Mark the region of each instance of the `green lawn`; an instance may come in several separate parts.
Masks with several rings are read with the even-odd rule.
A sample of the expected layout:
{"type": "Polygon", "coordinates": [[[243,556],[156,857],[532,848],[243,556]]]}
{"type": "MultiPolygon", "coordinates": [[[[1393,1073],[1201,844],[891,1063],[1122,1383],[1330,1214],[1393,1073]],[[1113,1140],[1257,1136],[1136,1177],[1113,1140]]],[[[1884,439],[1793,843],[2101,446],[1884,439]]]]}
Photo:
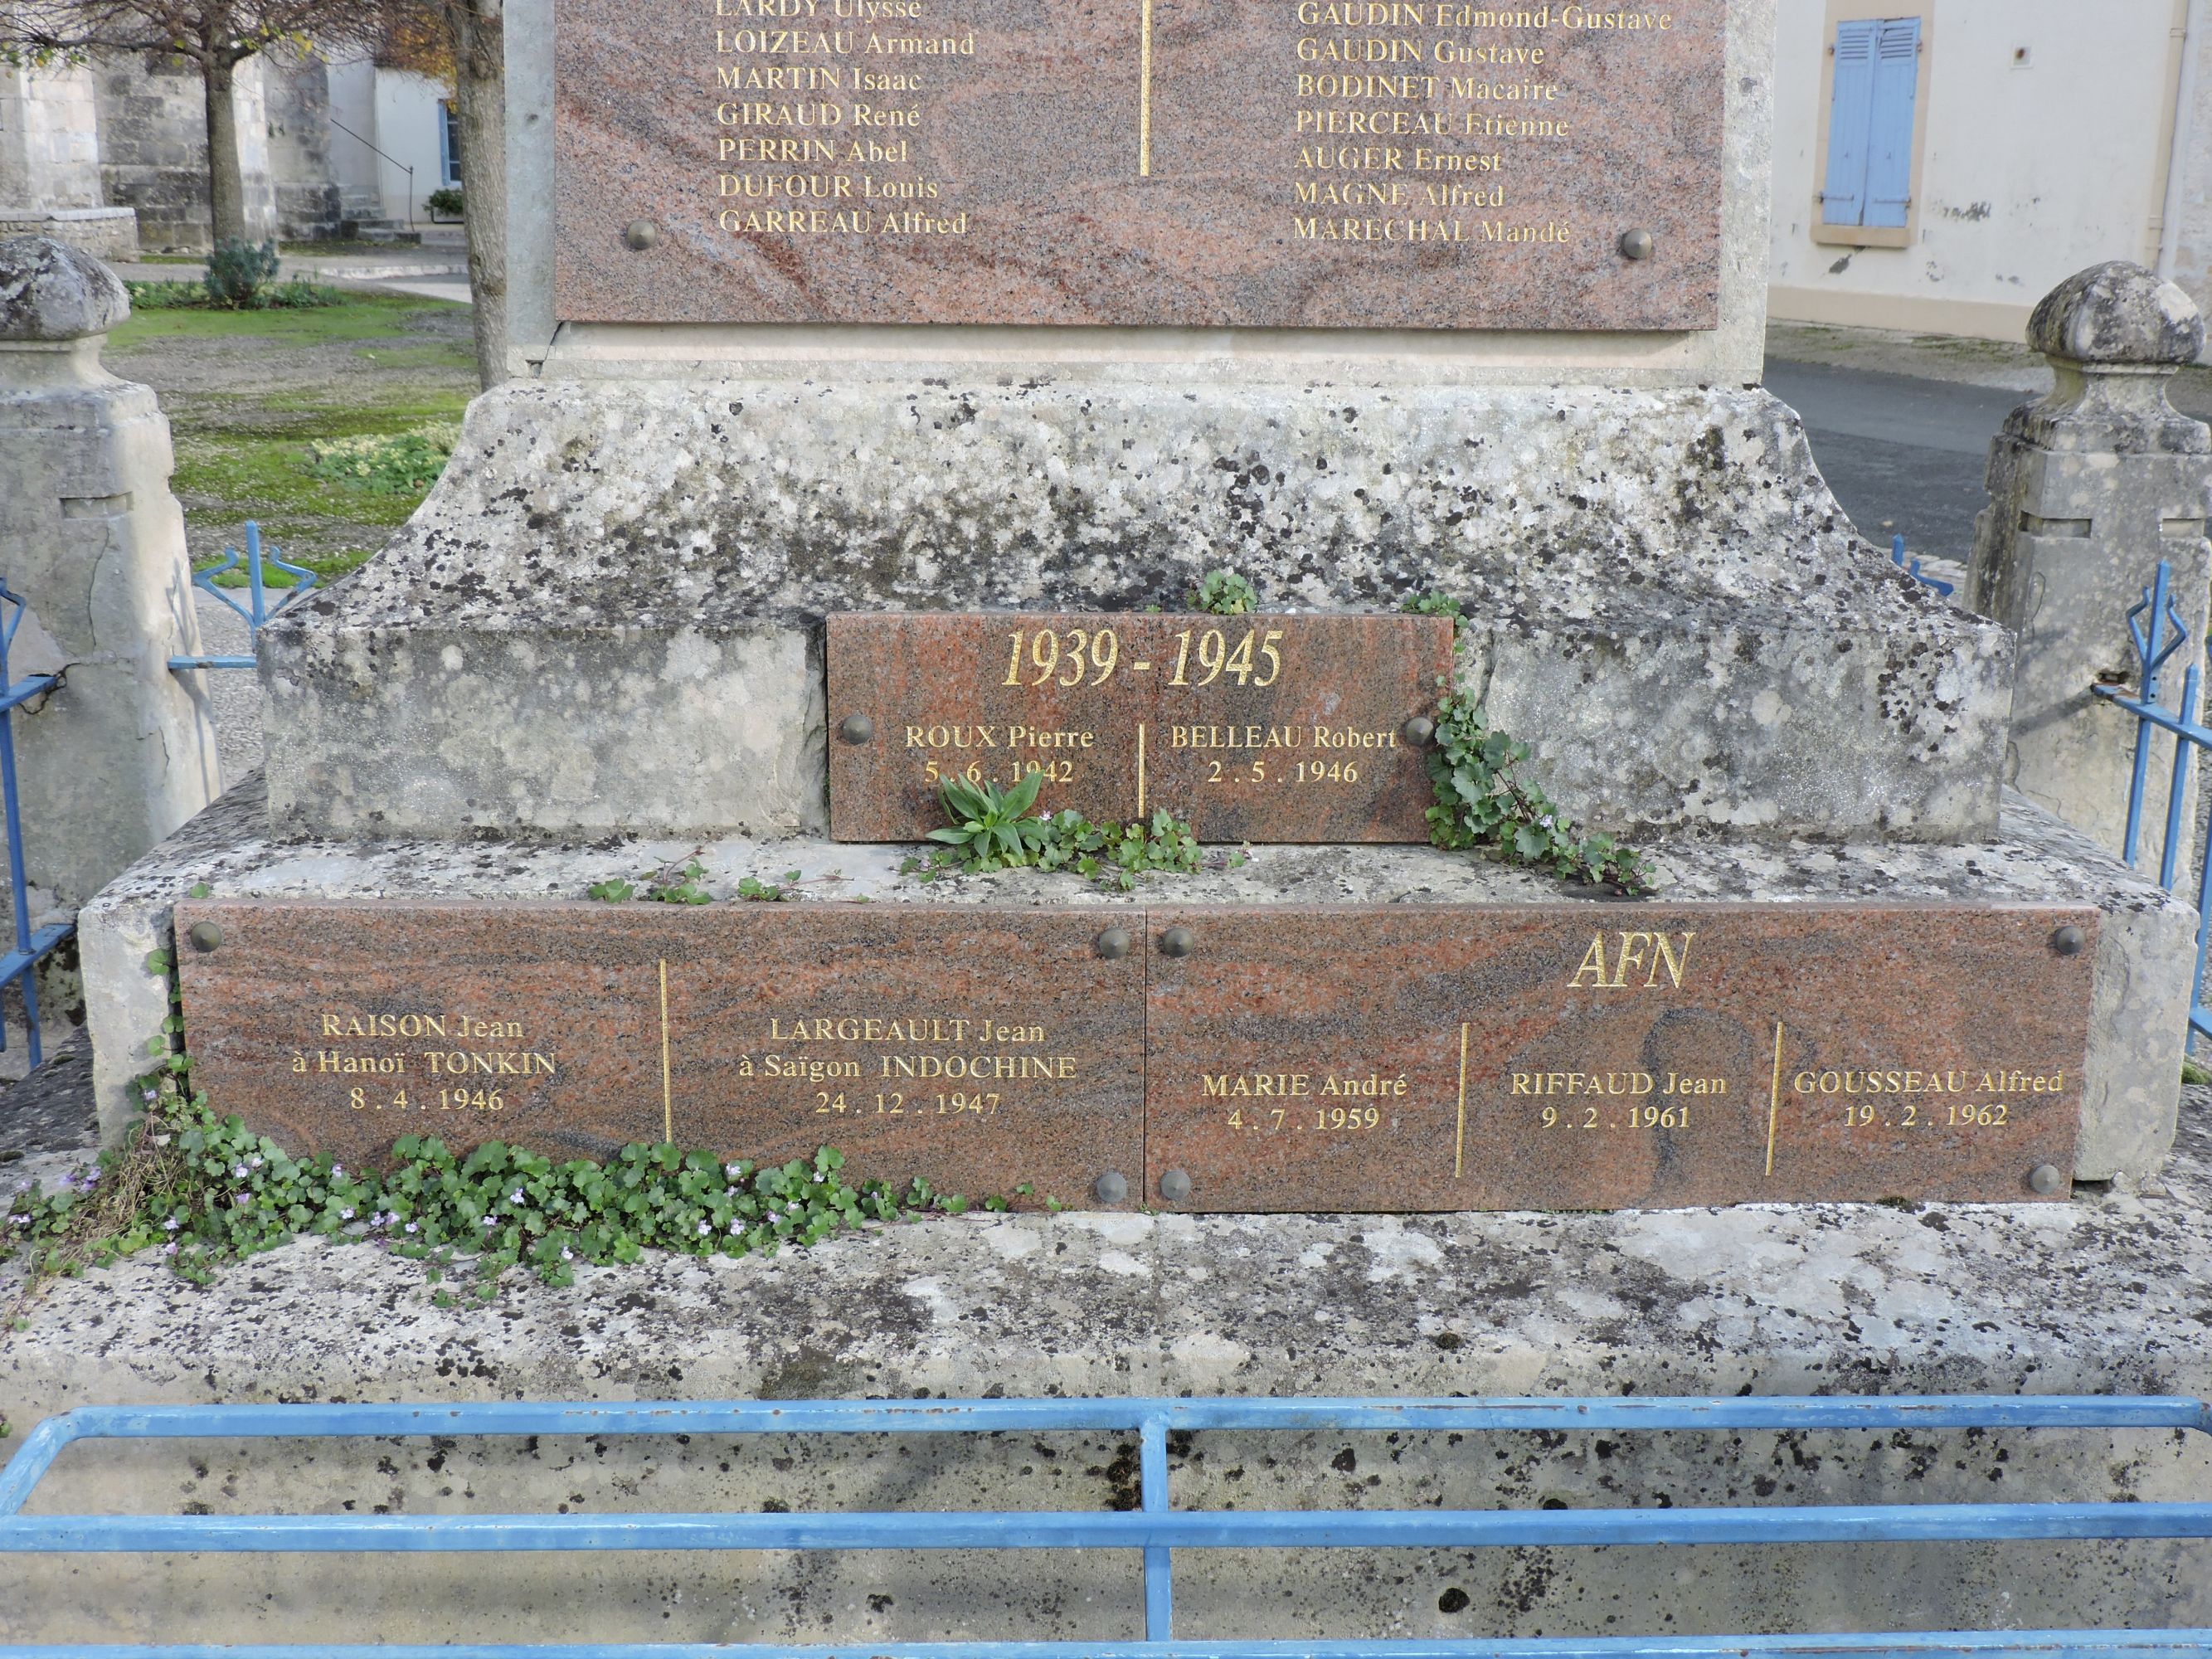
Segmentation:
{"type": "Polygon", "coordinates": [[[177,460],[173,487],[185,507],[193,556],[202,564],[242,542],[245,520],[258,521],[265,541],[293,561],[331,576],[353,568],[376,550],[420,502],[420,491],[394,494],[312,475],[310,446],[318,440],[397,435],[428,424],[457,422],[476,387],[467,307],[411,296],[346,291],[337,303],[325,307],[236,312],[206,309],[143,309],[111,335],[106,361],[113,373],[154,386],[171,422],[177,460]]]}

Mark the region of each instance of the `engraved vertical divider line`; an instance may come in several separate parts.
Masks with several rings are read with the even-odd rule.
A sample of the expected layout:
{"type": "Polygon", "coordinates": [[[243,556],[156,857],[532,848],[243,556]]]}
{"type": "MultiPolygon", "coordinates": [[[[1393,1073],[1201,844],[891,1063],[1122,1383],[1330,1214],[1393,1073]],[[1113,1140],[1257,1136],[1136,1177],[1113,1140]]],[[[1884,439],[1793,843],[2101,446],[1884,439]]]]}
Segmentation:
{"type": "Polygon", "coordinates": [[[1146,732],[1145,723],[1140,720],[1137,726],[1137,775],[1136,814],[1140,821],[1146,815],[1146,732]]]}
{"type": "Polygon", "coordinates": [[[1769,1177],[1772,1176],[1779,1102],[1779,1086],[1782,1064],[1784,1024],[1778,1019],[1776,1029],[1775,1048],[1770,1100],[1770,1111],[1767,1129],[1765,1174],[1769,1177]]]}
{"type": "Polygon", "coordinates": [[[1460,1042],[1457,1119],[1455,1135],[1454,1180],[1462,1177],[1466,1103],[1468,1052],[1470,1022],[1462,1021],[1461,1028],[1460,1042]]]}
{"type": "Polygon", "coordinates": [[[1150,1158],[1149,1131],[1152,1115],[1150,1091],[1150,1059],[1152,1049],[1152,1008],[1150,997],[1153,933],[1151,912],[1148,906],[1137,911],[1139,951],[1143,959],[1139,991],[1139,1153],[1137,1175],[1138,1207],[1144,1208],[1152,1192],[1150,1158]]]}
{"type": "Polygon", "coordinates": [[[659,961],[659,1017],[660,1022],[660,1065],[663,1090],[664,1114],[664,1143],[672,1145],[672,1092],[670,1059],[670,1032],[668,1006],[667,967],[665,958],[659,961]]]}
{"type": "Polygon", "coordinates": [[[1139,58],[1139,177],[1149,177],[1151,173],[1151,94],[1152,35],[1152,0],[1141,0],[1139,58]]]}

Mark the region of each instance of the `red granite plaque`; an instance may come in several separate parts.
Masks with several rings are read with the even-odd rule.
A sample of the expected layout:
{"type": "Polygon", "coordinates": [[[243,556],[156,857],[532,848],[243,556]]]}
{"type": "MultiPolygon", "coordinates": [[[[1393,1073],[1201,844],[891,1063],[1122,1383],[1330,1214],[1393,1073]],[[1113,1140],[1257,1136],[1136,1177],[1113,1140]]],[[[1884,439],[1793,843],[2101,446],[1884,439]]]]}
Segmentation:
{"type": "Polygon", "coordinates": [[[1441,0],[1101,0],[1077,5],[971,0],[557,0],[556,10],[556,305],[576,321],[946,323],[1366,328],[1683,331],[1717,325],[1726,0],[1522,5],[1441,0]]]}
{"type": "Polygon", "coordinates": [[[179,958],[194,1078],[216,1103],[290,1149],[373,1162],[402,1133],[437,1134],[458,1150],[495,1137],[551,1155],[605,1158],[629,1142],[667,1142],[767,1162],[841,1147],[858,1174],[985,1195],[1029,1184],[1071,1205],[1094,1206],[1100,1176],[1125,1176],[1128,1203],[1200,1212],[1581,1209],[1895,1198],[2008,1201],[2051,1195],[2035,1171],[2070,1172],[2080,1109],[2098,913],[2092,909],[1923,905],[1602,905],[1012,908],[817,903],[719,906],[264,902],[182,903],[179,932],[211,922],[220,939],[179,958]]]}
{"type": "Polygon", "coordinates": [[[1207,1211],[1424,1211],[1692,1206],[1764,1200],[2028,1200],[2038,1166],[2070,1173],[2081,1103],[2097,912],[2027,908],[1920,906],[1561,906],[1151,910],[1147,1082],[1147,1197],[1161,1207],[1207,1211]],[[2055,934],[2081,929],[2075,954],[2053,948],[2055,934]]]}
{"type": "Polygon", "coordinates": [[[439,1135],[457,1150],[495,1138],[554,1156],[605,1158],[630,1142],[665,1142],[766,1163],[839,1146],[859,1175],[901,1182],[921,1175],[946,1193],[1009,1193],[1021,1182],[1076,1203],[1105,1170],[1125,1171],[1135,1199],[1142,1159],[1143,952],[1102,957],[1097,935],[1133,923],[1127,912],[767,904],[702,908],[586,903],[202,902],[179,906],[179,937],[204,921],[221,930],[213,951],[184,948],[179,963],[194,1079],[218,1104],[292,1150],[371,1161],[402,1134],[439,1135]]]}
{"type": "Polygon", "coordinates": [[[936,793],[947,775],[1012,784],[1033,770],[1043,774],[1038,810],[1075,809],[1100,822],[1130,820],[1164,807],[1191,823],[1201,841],[1231,842],[1426,842],[1425,809],[1434,801],[1422,731],[1451,668],[1451,624],[1447,618],[1391,615],[1279,616],[961,613],[834,615],[829,622],[830,778],[833,835],[843,841],[916,841],[947,823],[936,793]]]}

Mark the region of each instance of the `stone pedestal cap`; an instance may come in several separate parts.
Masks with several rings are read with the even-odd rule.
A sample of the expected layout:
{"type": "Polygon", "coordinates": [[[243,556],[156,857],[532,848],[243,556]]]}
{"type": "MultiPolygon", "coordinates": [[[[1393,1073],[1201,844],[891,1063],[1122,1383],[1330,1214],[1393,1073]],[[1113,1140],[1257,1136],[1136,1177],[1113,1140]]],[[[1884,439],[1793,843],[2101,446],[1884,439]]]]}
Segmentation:
{"type": "Polygon", "coordinates": [[[129,297],[124,285],[110,269],[88,254],[50,237],[27,236],[0,241],[0,342],[64,342],[108,331],[130,316],[129,297]]]}
{"type": "Polygon", "coordinates": [[[2182,289],[2140,264],[2115,260],[2087,269],[2064,282],[2038,305],[2028,325],[2028,343],[2044,355],[2087,364],[2181,366],[2195,362],[2205,345],[2205,322],[2197,306],[2182,289]]]}

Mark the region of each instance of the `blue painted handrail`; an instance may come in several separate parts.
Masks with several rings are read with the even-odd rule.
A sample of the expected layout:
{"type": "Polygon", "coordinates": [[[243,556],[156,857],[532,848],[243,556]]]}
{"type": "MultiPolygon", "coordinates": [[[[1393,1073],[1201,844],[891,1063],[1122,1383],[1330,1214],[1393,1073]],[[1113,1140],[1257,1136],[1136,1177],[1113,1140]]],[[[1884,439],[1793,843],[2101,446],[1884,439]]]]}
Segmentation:
{"type": "MultiPolygon", "coordinates": [[[[378,1655],[577,1656],[898,1656],[902,1659],[1196,1659],[1251,1655],[1252,1659],[1465,1659],[1474,1654],[1601,1659],[1719,1659],[1719,1655],[2212,1655],[2212,1631],[1901,1633],[1854,1637],[1670,1637],[1525,1640],[1176,1643],[1170,1553],[1174,1548],[1468,1547],[2212,1537],[2212,1503],[2017,1503],[1513,1510],[1177,1510],[1170,1506],[1167,1436],[1214,1430],[1422,1432],[2159,1429],[2212,1434],[2212,1407],[2194,1398],[1902,1396],[1748,1399],[1489,1400],[1114,1399],[588,1404],[331,1405],[83,1407],[40,1423],[0,1475],[0,1553],[418,1552],[684,1549],[868,1550],[1114,1548],[1142,1552],[1146,1636],[1143,1642],[859,1644],[849,1648],[659,1644],[376,1647],[378,1655]],[[1006,1432],[1135,1432],[1139,1437],[1142,1509],[1136,1511],[917,1511],[829,1513],[225,1516],[23,1515],[22,1508],[64,1448],[81,1441],[220,1437],[1006,1432]]],[[[368,1648],[0,1646],[0,1656],[228,1654],[242,1659],[368,1648]]]]}

